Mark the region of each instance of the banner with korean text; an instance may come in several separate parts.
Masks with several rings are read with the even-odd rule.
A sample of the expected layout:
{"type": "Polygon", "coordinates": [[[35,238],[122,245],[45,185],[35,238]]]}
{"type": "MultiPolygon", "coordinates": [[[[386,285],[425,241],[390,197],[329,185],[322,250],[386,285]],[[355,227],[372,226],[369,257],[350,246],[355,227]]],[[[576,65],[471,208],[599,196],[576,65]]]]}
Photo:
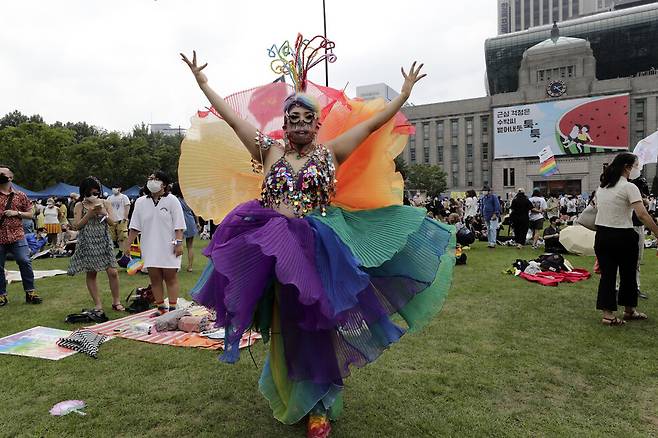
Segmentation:
{"type": "Polygon", "coordinates": [[[550,146],[556,155],[578,155],[606,151],[621,151],[629,149],[629,94],[550,101],[531,104],[497,108],[493,108],[494,134],[494,158],[528,157],[537,156],[546,145],[550,146]]]}

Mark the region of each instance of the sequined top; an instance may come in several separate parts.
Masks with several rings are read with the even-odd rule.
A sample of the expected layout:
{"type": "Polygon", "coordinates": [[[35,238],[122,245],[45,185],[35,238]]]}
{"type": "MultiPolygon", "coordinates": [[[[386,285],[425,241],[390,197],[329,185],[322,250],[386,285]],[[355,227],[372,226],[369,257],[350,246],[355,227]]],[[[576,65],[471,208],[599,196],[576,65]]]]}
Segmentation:
{"type": "Polygon", "coordinates": [[[261,196],[261,206],[272,208],[276,208],[282,203],[292,208],[294,215],[301,218],[318,207],[322,215],[326,215],[326,208],[330,203],[335,191],[335,174],[336,170],[331,152],[323,145],[317,145],[314,151],[310,154],[306,162],[296,174],[285,154],[272,165],[263,182],[261,196]]]}

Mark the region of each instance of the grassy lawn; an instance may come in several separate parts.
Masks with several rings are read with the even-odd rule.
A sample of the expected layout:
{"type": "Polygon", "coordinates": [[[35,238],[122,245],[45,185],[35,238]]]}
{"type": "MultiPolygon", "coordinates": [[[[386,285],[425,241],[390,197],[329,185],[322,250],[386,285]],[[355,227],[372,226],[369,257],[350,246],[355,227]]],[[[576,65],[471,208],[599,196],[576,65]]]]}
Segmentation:
{"type": "MultiPolygon", "coordinates": [[[[648,250],[643,272],[643,287],[652,297],[639,305],[651,319],[619,328],[603,327],[594,308],[597,278],[551,289],[500,273],[516,258],[534,258],[538,251],[503,248],[489,250],[480,242],[471,249],[467,266],[457,266],[453,289],[441,314],[421,333],[406,336],[371,366],[356,371],[347,379],[344,416],[333,426],[335,437],[500,436],[658,436],[658,329],[657,257],[648,250]]],[[[98,361],[80,354],[56,362],[1,355],[0,436],[54,437],[77,436],[209,436],[304,437],[304,425],[284,426],[273,419],[268,405],[258,392],[257,381],[268,348],[259,342],[253,349],[258,370],[246,353],[235,366],[218,363],[215,352],[146,344],[117,338],[101,347],[98,361]],[[65,399],[86,400],[88,416],[51,417],[47,411],[54,404],[65,399]]],[[[25,306],[20,283],[9,286],[10,305],[0,309],[0,337],[38,325],[68,329],[63,317],[91,305],[82,275],[71,278],[64,276],[38,281],[37,286],[45,301],[41,306],[25,306]]],[[[146,277],[121,274],[122,295],[149,282],[146,277]]],[[[67,268],[68,259],[35,261],[35,269],[67,268]]],[[[196,273],[180,273],[184,291],[193,285],[204,261],[198,256],[196,273]]],[[[575,266],[591,269],[594,259],[586,257],[570,257],[575,266]]],[[[107,309],[111,303],[106,277],[99,276],[107,309]]],[[[122,316],[109,310],[111,319],[122,316]]],[[[6,267],[16,269],[10,261],[6,267]]]]}

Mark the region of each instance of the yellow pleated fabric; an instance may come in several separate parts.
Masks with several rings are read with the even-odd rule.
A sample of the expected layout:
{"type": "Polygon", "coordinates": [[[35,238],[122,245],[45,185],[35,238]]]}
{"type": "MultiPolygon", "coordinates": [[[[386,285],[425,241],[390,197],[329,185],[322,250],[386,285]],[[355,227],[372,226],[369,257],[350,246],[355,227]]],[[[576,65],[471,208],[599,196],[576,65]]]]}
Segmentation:
{"type": "Polygon", "coordinates": [[[251,156],[237,136],[227,123],[210,113],[203,117],[196,115],[191,118],[191,125],[182,143],[179,164],[179,181],[186,201],[196,214],[207,220],[212,219],[218,223],[234,208],[239,204],[259,197],[262,175],[254,173],[250,162],[251,156]]]}

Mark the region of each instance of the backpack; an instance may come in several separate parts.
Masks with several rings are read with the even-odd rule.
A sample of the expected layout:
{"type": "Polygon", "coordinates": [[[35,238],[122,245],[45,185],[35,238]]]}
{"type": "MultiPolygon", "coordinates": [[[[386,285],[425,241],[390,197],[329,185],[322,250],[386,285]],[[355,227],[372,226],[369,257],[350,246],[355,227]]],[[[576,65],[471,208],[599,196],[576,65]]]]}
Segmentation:
{"type": "Polygon", "coordinates": [[[564,263],[565,261],[563,256],[559,254],[543,254],[535,260],[540,264],[541,271],[548,271],[557,272],[568,271],[564,263]]]}
{"type": "Polygon", "coordinates": [[[155,300],[153,294],[151,285],[149,284],[148,286],[134,289],[126,298],[125,301],[127,304],[126,311],[132,314],[135,313],[139,313],[148,310],[153,307],[155,300]],[[130,300],[132,296],[132,303],[130,300]]]}

